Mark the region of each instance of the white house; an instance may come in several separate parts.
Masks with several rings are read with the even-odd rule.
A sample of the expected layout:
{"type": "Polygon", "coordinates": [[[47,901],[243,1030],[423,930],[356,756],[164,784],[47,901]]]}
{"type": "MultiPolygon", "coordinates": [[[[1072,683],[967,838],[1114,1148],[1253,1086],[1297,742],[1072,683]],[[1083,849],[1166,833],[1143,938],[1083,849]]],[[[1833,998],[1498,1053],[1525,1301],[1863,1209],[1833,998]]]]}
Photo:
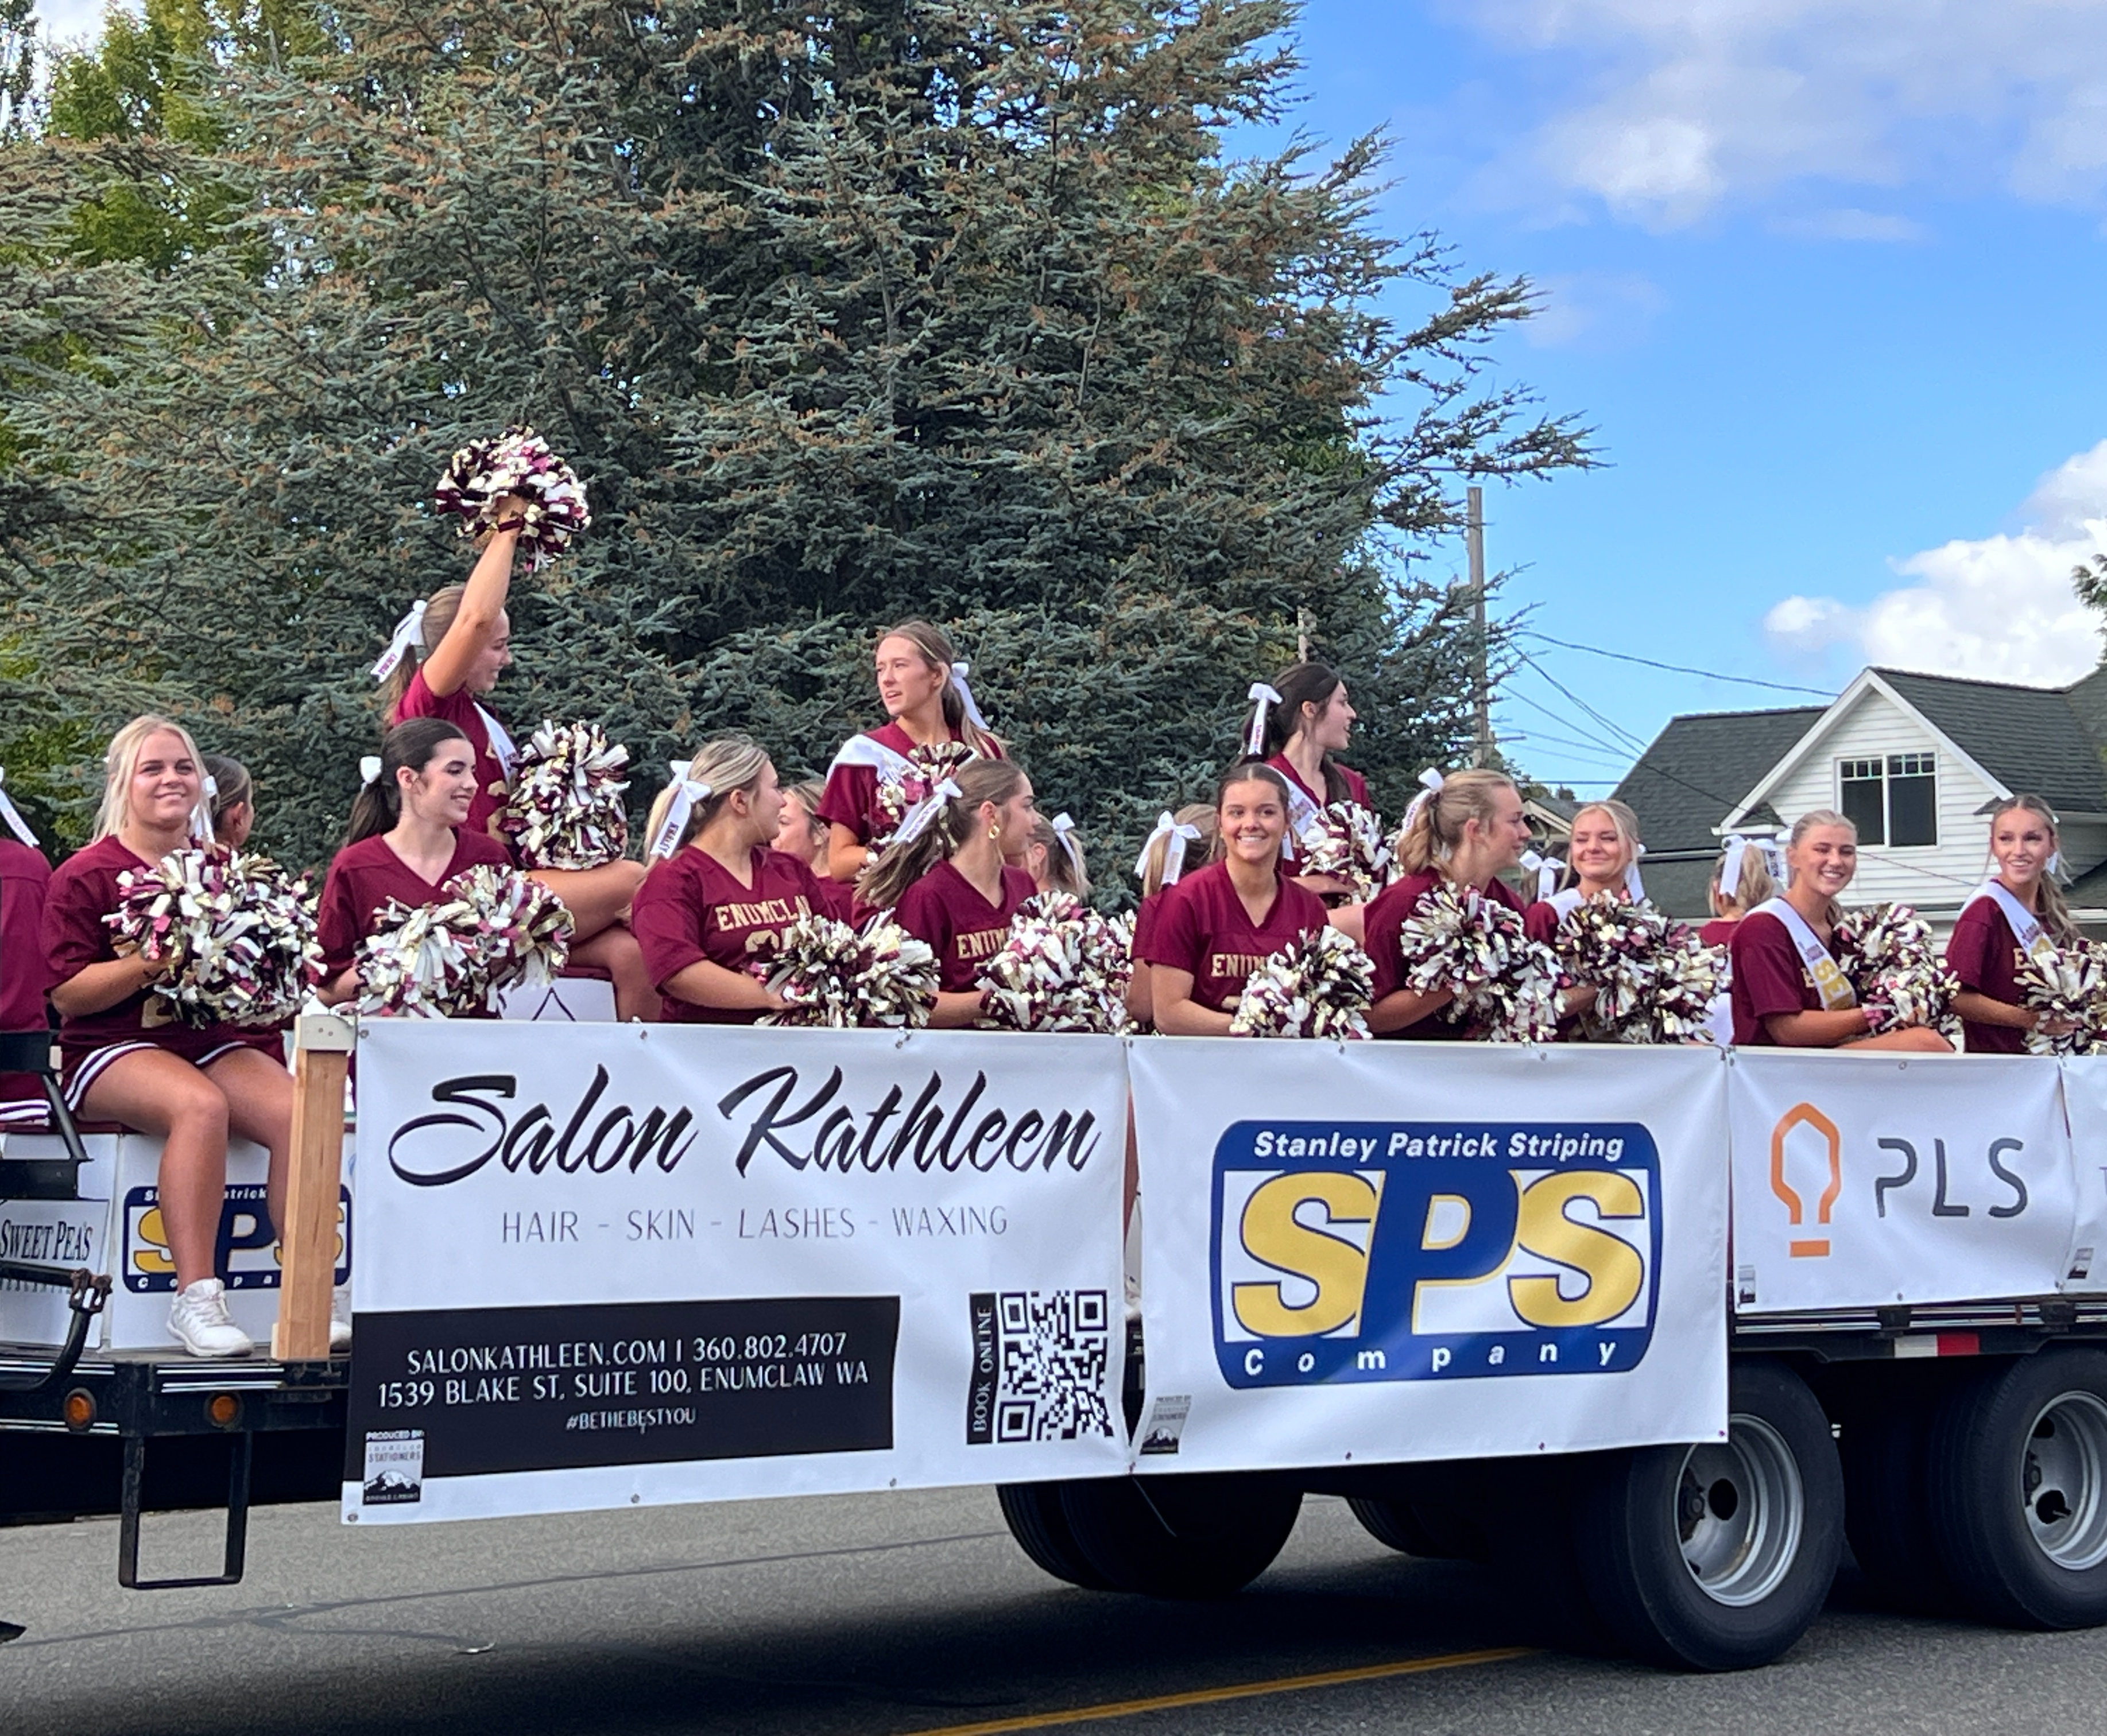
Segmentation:
{"type": "Polygon", "coordinates": [[[2007,795],[2028,791],[2045,797],[2057,813],[2071,900],[2087,925],[2107,924],[2107,671],[2064,689],[2043,689],[1868,668],[1830,706],[1676,716],[1661,733],[1615,792],[1639,813],[1648,849],[1644,869],[1650,893],[1673,914],[1702,917],[1711,869],[1727,832],[1786,827],[1809,810],[1834,808],[1858,822],[1862,847],[1853,900],[1909,902],[1943,926],[1987,873],[1987,813],[2007,795]]]}

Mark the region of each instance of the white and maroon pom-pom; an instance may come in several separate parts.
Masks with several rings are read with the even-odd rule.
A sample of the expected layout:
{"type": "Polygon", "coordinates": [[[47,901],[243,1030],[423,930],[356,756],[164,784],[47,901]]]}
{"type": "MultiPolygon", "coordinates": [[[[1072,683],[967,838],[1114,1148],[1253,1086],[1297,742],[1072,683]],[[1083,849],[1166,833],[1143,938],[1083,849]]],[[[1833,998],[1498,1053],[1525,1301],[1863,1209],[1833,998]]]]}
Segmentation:
{"type": "Polygon", "coordinates": [[[545,720],[521,748],[498,827],[513,842],[519,864],[528,869],[588,870],[622,858],[628,846],[628,824],[623,795],[627,789],[627,749],[609,742],[598,726],[583,720],[563,726],[545,720]]]}
{"type": "Polygon", "coordinates": [[[357,963],[361,991],[357,1009],[362,1015],[466,1017],[487,1011],[497,992],[518,986],[540,987],[551,981],[566,962],[573,923],[570,913],[554,893],[512,868],[481,864],[446,882],[439,901],[412,909],[391,900],[382,913],[381,926],[363,942],[357,963]]]}
{"type": "Polygon", "coordinates": [[[1527,936],[1521,914],[1475,890],[1463,893],[1445,881],[1426,893],[1399,929],[1405,986],[1422,994],[1447,989],[1454,998],[1439,1016],[1449,1023],[1481,1023],[1489,1041],[1548,1043],[1556,1038],[1561,969],[1551,948],[1527,936]]]}
{"type": "Polygon", "coordinates": [[[1705,946],[1687,925],[1673,922],[1648,901],[1629,902],[1606,891],[1576,906],[1561,922],[1553,942],[1564,971],[1575,981],[1597,989],[1596,1003],[1580,1020],[1584,1034],[1597,1040],[1649,1044],[1710,1040],[1707,1021],[1723,984],[1723,953],[1705,946]]]}
{"type": "Polygon", "coordinates": [[[876,866],[908,814],[926,800],[937,787],[974,755],[963,741],[917,745],[906,757],[909,769],[894,776],[881,775],[875,792],[871,820],[872,833],[864,871],[867,873],[876,866]]]}
{"type": "Polygon", "coordinates": [[[1916,1026],[1939,1030],[1957,1042],[1961,1033],[1951,1005],[1961,986],[1935,940],[1930,926],[1907,904],[1880,904],[1844,913],[1832,936],[1836,961],[1851,982],[1873,1033],[1916,1026]]]}
{"type": "Polygon", "coordinates": [[[2045,958],[2022,951],[2015,975],[2023,1005],[2042,1016],[2025,1039],[2027,1052],[2039,1055],[2094,1055],[2107,1052],[2107,949],[2082,938],[2057,944],[2045,958]]]}
{"type": "Polygon", "coordinates": [[[1300,873],[1341,879],[1351,884],[1356,900],[1368,901],[1388,881],[1393,855],[1382,830],[1380,816],[1368,807],[1350,800],[1341,800],[1324,807],[1296,841],[1300,858],[1296,866],[1300,873]]]}
{"type": "Polygon", "coordinates": [[[1340,1040],[1367,1038],[1370,1034],[1366,1021],[1372,996],[1374,964],[1361,948],[1341,931],[1328,926],[1303,935],[1263,960],[1247,980],[1230,1026],[1232,1034],[1340,1040]]]}
{"type": "Polygon", "coordinates": [[[305,877],[290,876],[267,857],[187,849],[174,852],[149,868],[128,870],[119,877],[124,903],[105,919],[119,949],[139,953],[169,967],[152,988],[173,1018],[186,1025],[276,1025],[295,1016],[321,969],[315,903],[305,877]]]}
{"type": "Polygon", "coordinates": [[[1066,892],[1048,891],[1026,900],[1013,916],[1004,946],[982,966],[977,981],[984,995],[983,1026],[1020,1031],[1120,1033],[1126,1025],[1125,996],[1131,971],[1131,926],[1103,915],[1066,892]]]}
{"type": "Polygon", "coordinates": [[[475,536],[496,527],[498,501],[514,495],[526,503],[518,548],[528,558],[530,571],[540,569],[591,523],[584,485],[568,464],[555,455],[531,426],[512,425],[495,440],[473,441],[454,454],[434,491],[438,510],[461,518],[463,536],[475,536]]]}
{"type": "Polygon", "coordinates": [[[845,923],[815,913],[797,919],[775,936],[756,935],[748,942],[757,957],[748,969],[785,1003],[784,1011],[764,1016],[762,1024],[832,1028],[919,1028],[927,1025],[940,978],[932,949],[887,918],[874,919],[860,932],[845,923]]]}

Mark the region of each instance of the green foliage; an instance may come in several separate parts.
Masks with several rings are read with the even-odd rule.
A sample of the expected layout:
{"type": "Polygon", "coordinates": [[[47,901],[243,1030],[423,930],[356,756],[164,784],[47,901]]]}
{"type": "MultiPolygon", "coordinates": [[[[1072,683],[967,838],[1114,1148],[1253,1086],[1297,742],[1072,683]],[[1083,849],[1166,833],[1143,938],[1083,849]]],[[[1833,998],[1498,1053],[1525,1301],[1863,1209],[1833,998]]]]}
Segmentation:
{"type": "MultiPolygon", "coordinates": [[[[1016,742],[1047,806],[1075,812],[1100,861],[1117,862],[1165,803],[1201,792],[1233,745],[1247,683],[1292,660],[1299,618],[1350,681],[1364,726],[1354,754],[1395,814],[1421,765],[1454,762],[1468,731],[1460,616],[1402,557],[1453,523],[1462,480],[1534,476],[1588,461],[1582,432],[1480,375],[1486,343],[1529,310],[1525,284],[1461,272],[1433,239],[1385,240],[1368,211],[1380,143],[1232,166],[1215,143],[1223,123],[1275,114],[1289,75],[1281,0],[1085,0],[1072,5],[880,0],[820,11],[758,0],[548,8],[506,0],[345,0],[317,37],[260,51],[192,0],[169,0],[166,18],[219,20],[202,47],[171,25],[165,66],[216,69],[181,90],[200,130],[182,140],[126,133],[125,147],[189,152],[175,182],[220,189],[207,222],[164,205],[165,245],[84,244],[78,150],[13,201],[52,250],[17,273],[0,311],[33,326],[69,281],[97,307],[80,358],[43,370],[10,417],[25,443],[11,486],[44,502],[34,524],[0,518],[36,675],[11,704],[110,724],[148,702],[175,709],[259,773],[265,837],[294,860],[327,852],[375,724],[364,670],[407,601],[461,575],[467,554],[425,505],[446,455],[465,438],[530,419],[589,482],[596,525],[574,554],[514,590],[516,666],[496,701],[511,718],[595,716],[648,765],[718,729],[751,728],[793,769],[822,767],[849,729],[878,720],[866,669],[875,630],[909,614],[950,625],[991,720],[1016,742]],[[1390,325],[1377,298],[1402,283],[1428,311],[1413,330],[1390,325]],[[120,275],[84,283],[83,257],[120,275]]],[[[173,126],[170,74],[142,100],[106,42],[97,125],[173,126]]]]}

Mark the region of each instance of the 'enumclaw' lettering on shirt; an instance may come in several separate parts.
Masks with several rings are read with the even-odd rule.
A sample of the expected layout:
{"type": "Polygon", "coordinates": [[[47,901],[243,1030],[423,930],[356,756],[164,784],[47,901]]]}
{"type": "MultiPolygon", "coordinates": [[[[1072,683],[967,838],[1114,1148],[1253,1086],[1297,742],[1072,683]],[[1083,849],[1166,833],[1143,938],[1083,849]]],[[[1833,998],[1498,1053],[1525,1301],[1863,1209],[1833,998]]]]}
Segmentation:
{"type": "Polygon", "coordinates": [[[713,913],[721,928],[735,930],[784,925],[810,913],[809,900],[800,894],[793,898],[778,898],[753,902],[727,902],[717,907],[713,913]]]}
{"type": "Polygon", "coordinates": [[[1215,977],[1248,976],[1256,972],[1264,963],[1267,955],[1215,953],[1209,956],[1207,975],[1215,977]]]}
{"type": "Polygon", "coordinates": [[[1000,951],[1009,938],[1010,930],[1006,927],[957,934],[955,943],[956,956],[962,960],[977,960],[987,958],[1000,951]]]}

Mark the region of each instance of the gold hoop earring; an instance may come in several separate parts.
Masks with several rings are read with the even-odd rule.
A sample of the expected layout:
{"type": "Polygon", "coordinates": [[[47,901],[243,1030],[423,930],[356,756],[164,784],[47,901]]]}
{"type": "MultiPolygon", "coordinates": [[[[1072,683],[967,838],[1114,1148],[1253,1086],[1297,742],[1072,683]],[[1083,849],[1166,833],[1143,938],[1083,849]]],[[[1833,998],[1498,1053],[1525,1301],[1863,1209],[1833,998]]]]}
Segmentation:
{"type": "Polygon", "coordinates": [[[1001,836],[1000,826],[991,823],[987,835],[990,841],[1000,842],[1001,836]]]}

